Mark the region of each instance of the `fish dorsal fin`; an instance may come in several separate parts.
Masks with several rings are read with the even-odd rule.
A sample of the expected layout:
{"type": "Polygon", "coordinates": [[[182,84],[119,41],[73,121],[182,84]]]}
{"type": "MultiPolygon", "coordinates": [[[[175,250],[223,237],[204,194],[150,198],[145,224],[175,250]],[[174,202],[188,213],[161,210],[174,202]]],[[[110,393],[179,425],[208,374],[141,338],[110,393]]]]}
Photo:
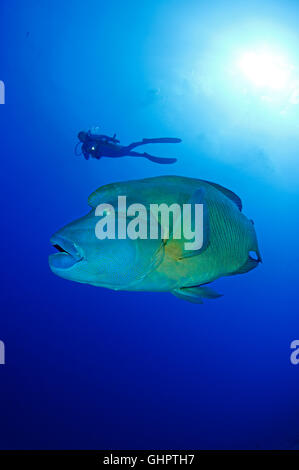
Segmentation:
{"type": "Polygon", "coordinates": [[[209,184],[217,189],[221,192],[232,201],[236,204],[240,211],[242,211],[242,202],[240,198],[235,193],[228,189],[216,183],[204,180],[200,180],[202,181],[209,184]]]}

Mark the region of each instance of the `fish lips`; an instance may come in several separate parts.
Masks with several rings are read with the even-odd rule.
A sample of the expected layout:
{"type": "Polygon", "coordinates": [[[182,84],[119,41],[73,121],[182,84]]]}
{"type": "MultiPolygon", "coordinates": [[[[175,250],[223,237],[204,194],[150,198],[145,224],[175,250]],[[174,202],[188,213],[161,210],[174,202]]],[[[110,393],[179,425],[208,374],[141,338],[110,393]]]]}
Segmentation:
{"type": "Polygon", "coordinates": [[[57,271],[67,270],[71,268],[80,262],[84,259],[82,251],[75,243],[59,235],[53,235],[50,241],[52,245],[58,250],[58,252],[50,255],[49,258],[49,264],[51,269],[57,271]]]}

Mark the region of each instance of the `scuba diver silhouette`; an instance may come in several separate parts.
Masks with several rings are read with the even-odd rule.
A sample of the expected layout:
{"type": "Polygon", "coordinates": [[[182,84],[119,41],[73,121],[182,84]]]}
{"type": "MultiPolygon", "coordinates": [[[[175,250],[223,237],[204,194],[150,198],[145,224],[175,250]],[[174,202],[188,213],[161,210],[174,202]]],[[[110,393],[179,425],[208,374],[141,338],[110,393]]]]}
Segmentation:
{"type": "Polygon", "coordinates": [[[169,164],[174,163],[178,160],[175,158],[162,158],[151,155],[147,153],[140,153],[132,150],[136,147],[152,143],[180,143],[182,139],[174,138],[163,138],[143,139],[142,141],[136,142],[126,146],[120,145],[120,141],[116,139],[116,134],[112,137],[105,135],[93,133],[90,131],[86,132],[82,131],[78,133],[79,141],[76,146],[75,151],[76,155],[81,155],[82,153],[87,161],[90,157],[98,159],[102,157],[108,157],[115,158],[128,156],[139,157],[143,157],[153,162],[161,164],[169,164]],[[78,154],[78,147],[81,146],[81,152],[78,154]]]}

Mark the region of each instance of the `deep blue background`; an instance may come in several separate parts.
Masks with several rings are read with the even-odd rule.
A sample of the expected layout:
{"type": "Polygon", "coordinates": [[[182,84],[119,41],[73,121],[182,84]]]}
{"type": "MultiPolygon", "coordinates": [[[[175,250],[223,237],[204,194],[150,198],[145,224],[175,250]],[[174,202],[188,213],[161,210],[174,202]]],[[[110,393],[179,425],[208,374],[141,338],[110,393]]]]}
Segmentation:
{"type": "Polygon", "coordinates": [[[289,104],[288,96],[279,93],[266,101],[258,90],[246,89],[243,79],[228,71],[230,60],[242,49],[265,40],[288,51],[296,75],[298,63],[298,5],[296,1],[211,2],[163,0],[133,1],[3,1],[0,7],[0,78],[6,84],[6,105],[0,106],[1,160],[1,299],[0,338],[6,344],[6,365],[0,367],[0,448],[58,448],[138,449],[293,448],[299,445],[299,366],[290,365],[290,342],[299,338],[298,298],[298,103],[289,104]],[[49,238],[61,226],[88,211],[87,196],[103,183],[162,174],[178,174],[212,180],[232,189],[243,199],[245,214],[254,219],[264,263],[246,275],[219,280],[215,285],[225,297],[196,306],[166,294],[116,292],[70,282],[54,276],[48,268],[49,238]],[[178,164],[163,168],[145,160],[131,159],[87,161],[72,154],[78,131],[99,124],[103,132],[116,133],[124,144],[143,137],[172,136],[183,138],[181,145],[154,147],[157,154],[180,157],[178,164]]]}

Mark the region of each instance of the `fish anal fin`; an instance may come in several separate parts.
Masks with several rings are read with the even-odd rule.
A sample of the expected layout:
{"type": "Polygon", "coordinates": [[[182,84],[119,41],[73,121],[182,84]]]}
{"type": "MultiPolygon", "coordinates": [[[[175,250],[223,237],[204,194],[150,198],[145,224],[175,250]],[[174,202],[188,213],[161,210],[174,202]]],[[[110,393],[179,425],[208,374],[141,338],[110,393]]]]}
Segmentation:
{"type": "Polygon", "coordinates": [[[191,293],[183,291],[182,289],[179,289],[172,291],[172,294],[181,299],[193,303],[198,304],[202,304],[203,302],[203,301],[201,296],[192,295],[191,293]]]}
{"type": "Polygon", "coordinates": [[[218,298],[222,296],[223,295],[216,292],[216,291],[209,287],[205,286],[195,286],[193,287],[186,287],[174,290],[172,293],[176,296],[184,300],[186,300],[190,302],[199,304],[203,303],[203,298],[212,299],[218,298]]]}

